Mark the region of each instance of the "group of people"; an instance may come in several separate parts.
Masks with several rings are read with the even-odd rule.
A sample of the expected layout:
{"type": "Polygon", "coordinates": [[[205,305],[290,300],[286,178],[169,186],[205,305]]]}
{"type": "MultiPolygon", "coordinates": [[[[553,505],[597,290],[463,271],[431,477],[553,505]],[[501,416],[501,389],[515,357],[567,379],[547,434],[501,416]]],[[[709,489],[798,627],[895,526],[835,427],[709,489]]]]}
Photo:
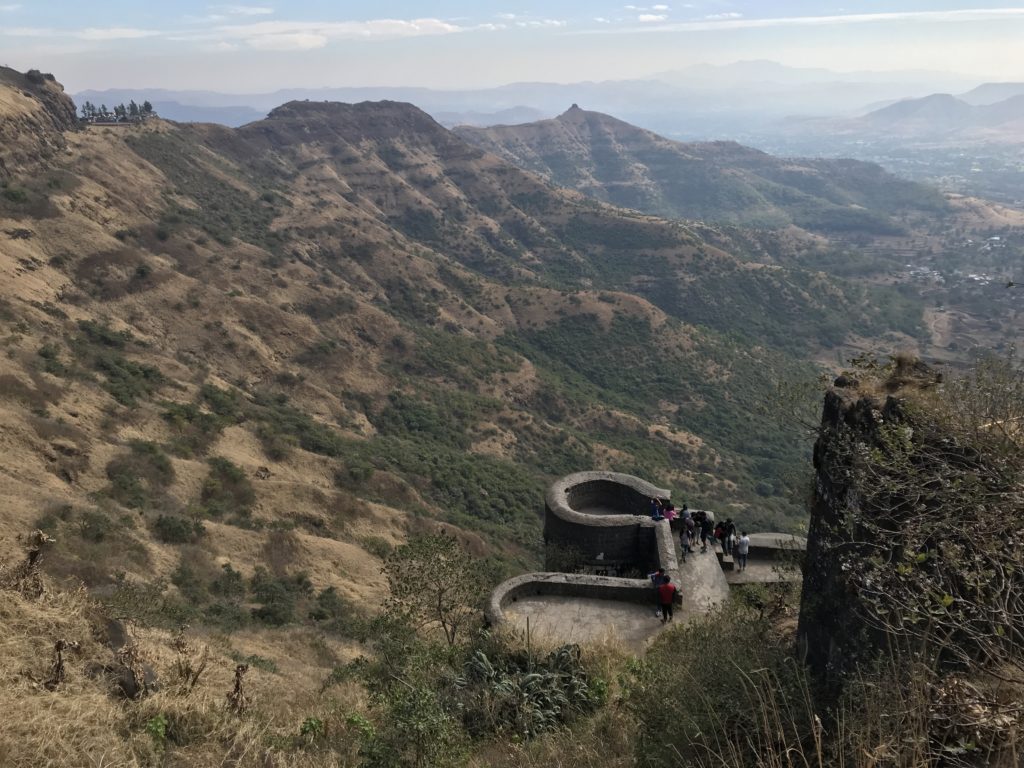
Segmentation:
{"type": "MultiPolygon", "coordinates": [[[[685,502],[678,512],[670,500],[650,498],[650,516],[655,521],[680,519],[680,541],[684,563],[687,553],[693,553],[698,539],[701,546],[700,553],[707,553],[709,541],[717,540],[721,544],[724,555],[735,557],[736,570],[742,571],[746,570],[750,546],[750,537],[746,531],[739,531],[730,517],[723,522],[715,522],[705,510],[695,510],[691,512],[685,502]]],[[[648,575],[654,587],[657,606],[656,614],[663,623],[672,621],[674,604],[680,591],[663,568],[648,575]]]]}
{"type": "MultiPolygon", "coordinates": [[[[656,521],[665,520],[673,521],[678,515],[672,502],[666,499],[660,499],[653,496],[650,500],[650,515],[652,519],[656,521]]],[[[684,503],[684,509],[687,507],[684,503]]]]}
{"type": "Polygon", "coordinates": [[[734,558],[735,566],[738,571],[744,571],[747,566],[750,544],[749,534],[745,531],[738,532],[736,527],[731,518],[727,518],[723,523],[719,523],[714,527],[713,536],[720,542],[724,555],[734,558]]]}
{"type": "Polygon", "coordinates": [[[715,523],[704,510],[690,511],[684,502],[678,514],[670,501],[651,498],[651,515],[654,520],[681,518],[680,533],[680,541],[684,563],[688,553],[693,553],[695,544],[700,541],[701,553],[707,553],[709,540],[717,540],[721,545],[725,556],[735,557],[737,571],[746,570],[750,544],[749,534],[745,531],[739,531],[730,517],[723,522],[715,523]]]}

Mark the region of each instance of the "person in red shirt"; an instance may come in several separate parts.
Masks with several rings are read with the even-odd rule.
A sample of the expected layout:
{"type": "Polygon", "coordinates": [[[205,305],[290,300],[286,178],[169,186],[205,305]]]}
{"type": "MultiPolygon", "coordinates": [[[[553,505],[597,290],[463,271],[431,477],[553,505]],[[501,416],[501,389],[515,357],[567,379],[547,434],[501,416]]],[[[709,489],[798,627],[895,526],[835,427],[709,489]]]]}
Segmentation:
{"type": "Polygon", "coordinates": [[[657,590],[662,610],[662,624],[673,619],[673,604],[677,590],[676,586],[672,584],[669,576],[665,574],[663,583],[657,587],[657,590]]]}

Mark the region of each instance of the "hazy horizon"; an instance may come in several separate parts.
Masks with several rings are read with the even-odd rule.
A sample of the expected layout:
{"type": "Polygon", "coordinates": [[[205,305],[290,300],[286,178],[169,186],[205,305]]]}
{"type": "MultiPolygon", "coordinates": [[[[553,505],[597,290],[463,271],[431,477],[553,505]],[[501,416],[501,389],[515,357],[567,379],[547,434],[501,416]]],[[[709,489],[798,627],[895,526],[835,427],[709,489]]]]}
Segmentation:
{"type": "Polygon", "coordinates": [[[357,0],[338,10],[325,0],[241,5],[212,4],[190,0],[160,7],[137,7],[109,1],[82,7],[63,0],[33,4],[0,0],[0,63],[23,70],[35,68],[53,72],[70,91],[136,88],[261,93],[287,88],[371,87],[423,87],[447,90],[486,88],[518,82],[571,82],[635,79],[703,63],[722,65],[738,61],[767,60],[798,68],[823,68],[840,72],[925,70],[936,75],[983,81],[1024,80],[1024,7],[993,2],[935,1],[859,2],[828,10],[806,0],[758,3],[753,0],[710,0],[642,5],[574,0],[546,3],[542,12],[520,3],[469,4],[466,0],[444,0],[430,5],[429,16],[414,2],[371,3],[357,0]]]}

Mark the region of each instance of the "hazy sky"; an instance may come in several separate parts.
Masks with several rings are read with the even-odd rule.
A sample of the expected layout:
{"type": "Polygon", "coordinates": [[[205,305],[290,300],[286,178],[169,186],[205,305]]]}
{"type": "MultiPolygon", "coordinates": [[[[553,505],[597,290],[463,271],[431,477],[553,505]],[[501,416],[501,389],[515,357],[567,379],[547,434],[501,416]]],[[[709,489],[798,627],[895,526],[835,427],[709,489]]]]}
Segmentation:
{"type": "Polygon", "coordinates": [[[212,4],[190,0],[0,0],[0,62],[20,69],[37,68],[52,72],[72,91],[88,88],[127,87],[197,88],[251,93],[291,86],[419,85],[443,88],[480,87],[527,80],[563,82],[631,78],[701,62],[771,59],[795,66],[877,70],[921,68],[970,73],[989,79],[1024,80],[1024,6],[983,0],[838,0],[697,0],[636,5],[600,0],[516,0],[512,2],[345,0],[298,0],[244,4],[212,4]]]}

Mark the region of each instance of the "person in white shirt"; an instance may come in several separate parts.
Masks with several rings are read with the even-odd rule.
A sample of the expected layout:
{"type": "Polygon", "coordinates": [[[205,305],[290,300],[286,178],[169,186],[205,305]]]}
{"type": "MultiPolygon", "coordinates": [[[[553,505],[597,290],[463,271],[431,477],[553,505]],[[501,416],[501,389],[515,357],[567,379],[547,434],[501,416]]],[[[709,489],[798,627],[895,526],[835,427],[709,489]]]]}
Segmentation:
{"type": "Polygon", "coordinates": [[[747,562],[750,544],[749,534],[744,530],[738,541],[736,547],[739,571],[745,570],[747,562]]]}

